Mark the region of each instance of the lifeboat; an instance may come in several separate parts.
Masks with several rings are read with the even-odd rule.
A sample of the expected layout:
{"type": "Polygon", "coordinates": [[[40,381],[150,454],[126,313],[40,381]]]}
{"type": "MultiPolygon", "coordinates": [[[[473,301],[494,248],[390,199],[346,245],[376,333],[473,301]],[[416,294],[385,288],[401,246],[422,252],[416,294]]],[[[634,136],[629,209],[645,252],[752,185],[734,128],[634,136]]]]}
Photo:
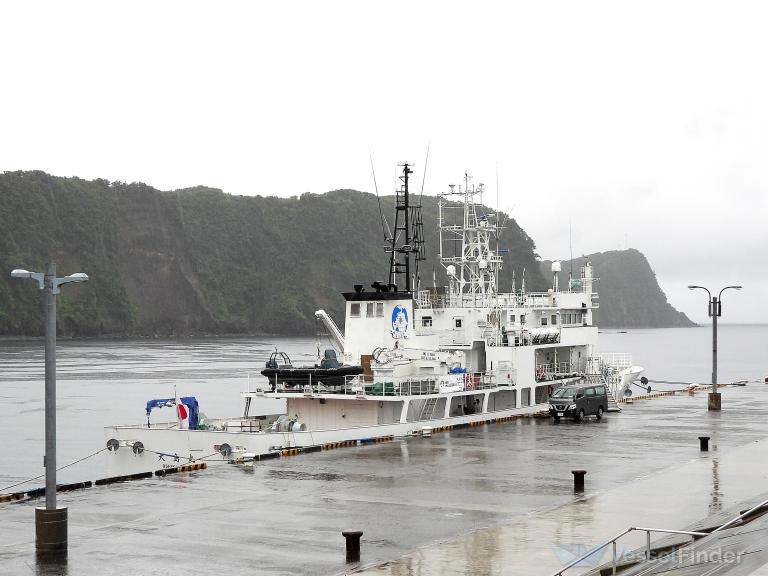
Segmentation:
{"type": "Polygon", "coordinates": [[[285,388],[302,388],[307,385],[315,386],[321,385],[330,388],[335,388],[344,386],[347,376],[355,376],[363,373],[362,366],[344,365],[338,361],[334,350],[328,349],[324,353],[319,365],[309,366],[294,366],[286,353],[277,351],[273,352],[261,373],[271,383],[273,392],[279,385],[285,388]]]}

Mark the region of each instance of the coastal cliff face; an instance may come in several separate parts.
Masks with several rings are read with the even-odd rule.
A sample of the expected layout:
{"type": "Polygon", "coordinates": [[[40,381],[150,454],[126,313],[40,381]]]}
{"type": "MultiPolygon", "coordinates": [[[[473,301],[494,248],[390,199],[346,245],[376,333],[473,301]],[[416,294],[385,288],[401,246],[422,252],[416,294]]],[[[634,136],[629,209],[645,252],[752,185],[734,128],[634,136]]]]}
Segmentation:
{"type": "MultiPolygon", "coordinates": [[[[0,182],[0,335],[41,335],[43,331],[43,296],[32,284],[9,278],[12,268],[42,270],[50,258],[57,263],[59,275],[82,271],[91,277],[86,284],[65,287],[59,298],[59,333],[74,336],[121,335],[159,336],[215,333],[306,334],[315,332],[314,311],[323,307],[340,322],[344,303],[339,293],[355,285],[387,280],[388,269],[376,196],[347,190],[289,198],[229,196],[218,190],[200,187],[163,193],[144,184],[55,177],[36,171],[3,173],[0,182]]],[[[540,274],[533,240],[510,218],[501,245],[510,249],[500,283],[509,287],[513,268],[518,277],[526,267],[526,282],[531,290],[544,289],[546,282],[540,274]]],[[[421,263],[421,278],[431,286],[433,271],[439,285],[446,281],[437,260],[437,199],[425,195],[423,213],[427,260],[421,263]]],[[[393,198],[380,200],[386,217],[393,213],[393,198]]]]}
{"type": "MultiPolygon", "coordinates": [[[[599,295],[599,308],[596,312],[596,321],[600,327],[638,328],[653,327],[683,327],[696,325],[685,314],[673,308],[656,280],[656,276],[646,258],[642,253],[634,249],[628,249],[591,254],[569,261],[561,261],[562,269],[560,277],[561,286],[566,286],[569,270],[573,270],[574,277],[578,277],[582,266],[588,261],[592,264],[595,276],[599,278],[595,288],[599,295]]],[[[551,261],[541,261],[541,273],[551,279],[551,261]]]]}
{"type": "MultiPolygon", "coordinates": [[[[50,258],[57,263],[59,275],[82,271],[91,277],[86,284],[66,287],[59,296],[59,333],[69,336],[160,336],[204,334],[264,334],[303,335],[315,333],[314,311],[323,307],[340,323],[344,312],[340,292],[386,278],[388,270],[377,200],[372,194],[346,190],[290,198],[232,196],[215,189],[201,187],[164,193],[144,184],[56,177],[37,171],[0,173],[0,336],[43,335],[43,294],[31,283],[9,278],[12,268],[42,270],[50,258]]],[[[684,326],[693,324],[668,304],[645,257],[635,250],[590,255],[600,282],[600,326],[684,326]]],[[[510,218],[506,223],[500,247],[509,249],[500,281],[501,290],[510,290],[513,269],[519,282],[524,268],[528,290],[546,290],[550,284],[549,263],[538,261],[533,240],[510,218]]],[[[437,200],[424,196],[423,207],[426,261],[420,263],[422,283],[431,285],[433,276],[439,286],[447,282],[437,259],[437,200]]],[[[393,197],[383,197],[380,202],[386,218],[393,213],[393,197]]],[[[578,258],[575,271],[584,263],[578,258]]],[[[562,263],[565,275],[570,264],[562,263]]]]}

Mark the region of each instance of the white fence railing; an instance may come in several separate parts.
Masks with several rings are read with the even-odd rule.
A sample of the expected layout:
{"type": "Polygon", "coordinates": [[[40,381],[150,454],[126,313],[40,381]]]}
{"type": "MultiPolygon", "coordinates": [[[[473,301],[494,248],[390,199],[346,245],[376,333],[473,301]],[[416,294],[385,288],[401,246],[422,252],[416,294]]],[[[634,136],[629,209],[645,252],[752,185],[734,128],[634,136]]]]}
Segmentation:
{"type": "Polygon", "coordinates": [[[326,387],[322,383],[300,386],[287,386],[279,382],[273,384],[271,391],[276,393],[315,394],[331,394],[365,396],[416,396],[489,389],[516,385],[516,372],[510,371],[509,375],[498,380],[496,372],[481,372],[415,377],[374,377],[365,375],[347,376],[342,386],[326,387]]]}

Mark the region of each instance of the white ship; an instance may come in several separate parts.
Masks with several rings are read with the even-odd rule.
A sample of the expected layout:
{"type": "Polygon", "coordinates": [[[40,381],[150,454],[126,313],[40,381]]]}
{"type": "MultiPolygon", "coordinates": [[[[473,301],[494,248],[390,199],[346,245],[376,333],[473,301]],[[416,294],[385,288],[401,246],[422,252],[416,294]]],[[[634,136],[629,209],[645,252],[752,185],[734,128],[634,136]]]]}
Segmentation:
{"type": "MultiPolygon", "coordinates": [[[[593,271],[589,262],[560,289],[560,263],[552,263],[552,288],[544,292],[527,292],[524,277],[518,291],[513,280],[510,292],[499,292],[499,275],[504,261],[497,241],[501,228],[498,216],[482,206],[483,185],[473,186],[466,174],[463,186],[453,186],[439,196],[440,262],[447,276],[447,286],[422,287],[417,269],[424,255],[420,206],[410,203],[409,186],[410,165],[404,164],[396,199],[395,220],[385,248],[389,259],[389,281],[357,286],[343,295],[346,301],[343,335],[326,312],[317,311],[347,367],[362,367],[329,377],[328,364],[315,371],[293,367],[285,354],[274,355],[267,366],[269,378],[241,394],[246,404],[242,416],[199,422],[196,403],[192,398],[156,400],[147,404],[147,424],[107,427],[110,472],[117,476],[200,462],[244,462],[349,443],[363,443],[497,421],[545,410],[551,391],[562,384],[586,379],[607,384],[614,396],[622,397],[643,369],[633,365],[628,355],[595,355],[598,330],[593,321],[596,299],[593,271]],[[250,415],[253,398],[285,398],[287,409],[284,415],[250,415]],[[174,422],[149,424],[151,407],[175,404],[181,415],[174,422]],[[295,380],[298,372],[305,380],[295,380]]],[[[331,370],[339,364],[330,354],[331,370]]]]}

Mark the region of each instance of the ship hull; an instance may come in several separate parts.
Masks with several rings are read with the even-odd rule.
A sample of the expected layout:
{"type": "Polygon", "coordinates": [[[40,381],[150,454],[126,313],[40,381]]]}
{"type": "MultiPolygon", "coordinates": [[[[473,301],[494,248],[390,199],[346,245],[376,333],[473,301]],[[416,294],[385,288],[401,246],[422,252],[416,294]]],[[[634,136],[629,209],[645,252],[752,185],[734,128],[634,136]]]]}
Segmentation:
{"type": "Polygon", "coordinates": [[[348,442],[364,444],[387,438],[399,438],[421,434],[425,426],[437,431],[459,427],[498,422],[517,417],[530,416],[547,410],[548,404],[537,404],[530,406],[476,414],[389,424],[329,430],[314,430],[291,432],[272,432],[185,430],[158,428],[148,428],[141,426],[113,426],[105,428],[105,438],[119,440],[120,448],[107,454],[107,468],[109,476],[122,476],[135,473],[156,471],[196,462],[205,462],[210,465],[227,463],[247,455],[256,459],[265,456],[273,456],[297,448],[317,447],[317,450],[348,442]],[[137,455],[131,447],[135,442],[141,442],[144,450],[137,455]],[[220,451],[225,444],[232,449],[231,455],[225,457],[220,451]]]}

